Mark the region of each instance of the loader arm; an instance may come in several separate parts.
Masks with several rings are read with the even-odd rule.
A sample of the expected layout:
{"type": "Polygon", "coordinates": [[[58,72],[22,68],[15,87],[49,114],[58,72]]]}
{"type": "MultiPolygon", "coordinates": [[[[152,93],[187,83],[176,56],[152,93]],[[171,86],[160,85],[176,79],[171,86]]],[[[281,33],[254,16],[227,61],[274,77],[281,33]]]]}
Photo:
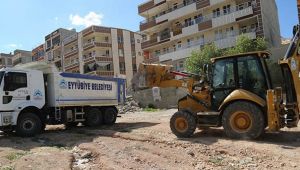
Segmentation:
{"type": "Polygon", "coordinates": [[[136,90],[155,87],[160,87],[164,88],[171,87],[181,88],[179,87],[186,88],[190,94],[193,90],[193,86],[195,82],[195,78],[188,74],[184,73],[180,73],[172,71],[173,67],[172,66],[164,65],[150,64],[146,64],[142,63],[144,64],[140,64],[137,74],[133,77],[132,83],[134,90],[136,90]],[[176,75],[179,75],[184,77],[183,79],[179,80],[175,79],[176,75]]]}

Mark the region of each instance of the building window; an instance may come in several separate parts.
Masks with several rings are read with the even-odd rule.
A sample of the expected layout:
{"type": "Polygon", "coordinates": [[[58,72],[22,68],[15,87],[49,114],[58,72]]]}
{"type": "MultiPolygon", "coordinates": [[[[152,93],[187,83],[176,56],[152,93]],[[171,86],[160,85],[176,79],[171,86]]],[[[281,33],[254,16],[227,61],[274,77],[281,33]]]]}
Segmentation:
{"type": "Polygon", "coordinates": [[[141,52],[138,52],[138,55],[141,56],[141,52]]]}
{"type": "Polygon", "coordinates": [[[182,47],[181,42],[180,40],[177,44],[177,47],[178,49],[182,47]]]}
{"type": "Polygon", "coordinates": [[[123,57],[124,55],[124,50],[122,49],[120,49],[118,50],[119,56],[123,57]]]}
{"type": "Polygon", "coordinates": [[[223,6],[223,14],[225,15],[230,14],[231,10],[231,5],[226,5],[228,6],[223,6]]]}
{"type": "Polygon", "coordinates": [[[123,37],[122,36],[118,36],[118,43],[123,43],[123,37]]]}
{"type": "Polygon", "coordinates": [[[222,30],[220,29],[221,30],[216,30],[215,33],[215,40],[219,40],[222,39],[222,30]]]}
{"type": "Polygon", "coordinates": [[[187,27],[193,25],[194,25],[194,23],[191,18],[187,18],[189,19],[185,19],[185,27],[187,27]]]}
{"type": "Polygon", "coordinates": [[[120,71],[125,71],[125,63],[123,62],[121,62],[119,63],[120,71]]]}
{"type": "Polygon", "coordinates": [[[216,8],[218,9],[213,10],[213,18],[220,17],[220,8],[216,8]]]}
{"type": "Polygon", "coordinates": [[[135,64],[133,64],[133,71],[137,71],[137,65],[135,64]]]}
{"type": "Polygon", "coordinates": [[[187,39],[187,44],[189,48],[191,45],[191,39],[187,39]]]}
{"type": "Polygon", "coordinates": [[[110,55],[110,51],[108,50],[107,49],[105,54],[107,55],[105,56],[109,56],[110,55]]]}
{"type": "Polygon", "coordinates": [[[137,39],[137,43],[140,43],[140,39],[137,39]]]}
{"type": "Polygon", "coordinates": [[[131,44],[135,44],[135,39],[133,38],[131,38],[131,44]]]}
{"type": "Polygon", "coordinates": [[[109,43],[107,42],[109,42],[109,37],[105,37],[105,42],[109,43]]]}
{"type": "Polygon", "coordinates": [[[204,15],[200,14],[194,17],[196,24],[203,22],[203,16],[204,15]]]}
{"type": "Polygon", "coordinates": [[[160,56],[161,52],[160,54],[160,50],[156,50],[155,52],[155,56],[160,56]]]}

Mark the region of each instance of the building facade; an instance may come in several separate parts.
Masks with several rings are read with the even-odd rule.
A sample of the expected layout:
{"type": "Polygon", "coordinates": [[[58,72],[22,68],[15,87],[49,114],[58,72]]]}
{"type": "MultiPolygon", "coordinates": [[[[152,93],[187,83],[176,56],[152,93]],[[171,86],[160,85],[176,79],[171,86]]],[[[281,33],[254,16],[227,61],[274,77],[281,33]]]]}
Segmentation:
{"type": "Polygon", "coordinates": [[[35,61],[45,61],[45,48],[44,44],[42,44],[32,50],[32,60],[35,61]]]}
{"type": "Polygon", "coordinates": [[[138,7],[139,14],[146,19],[140,23],[140,30],[144,36],[142,46],[145,58],[145,62],[157,62],[169,64],[173,64],[178,71],[182,71],[184,66],[185,59],[190,55],[192,51],[201,49],[206,44],[214,43],[217,47],[222,49],[232,47],[235,45],[237,37],[242,34],[254,39],[258,37],[264,37],[271,46],[276,47],[280,45],[280,34],[277,8],[275,0],[186,0],[149,0],[138,7]]]}
{"type": "Polygon", "coordinates": [[[0,69],[4,67],[12,67],[13,66],[12,61],[12,56],[13,55],[9,54],[0,53],[0,69]]]}
{"type": "Polygon", "coordinates": [[[12,65],[15,66],[19,64],[23,64],[28,63],[33,61],[32,59],[32,55],[31,51],[19,50],[15,50],[13,55],[12,58],[12,65]]]}
{"type": "Polygon", "coordinates": [[[127,30],[115,28],[96,26],[91,26],[78,33],[73,34],[63,40],[62,45],[63,56],[62,63],[62,71],[103,76],[106,77],[122,77],[127,79],[127,84],[130,85],[133,75],[137,72],[137,68],[140,63],[143,62],[143,58],[141,46],[141,35],[127,30]]]}
{"type": "Polygon", "coordinates": [[[44,60],[48,62],[50,62],[56,65],[59,70],[61,71],[64,69],[62,68],[63,62],[62,58],[63,54],[63,46],[62,44],[63,40],[70,36],[74,34],[76,34],[76,30],[69,30],[61,28],[59,28],[45,37],[45,56],[44,60]]]}

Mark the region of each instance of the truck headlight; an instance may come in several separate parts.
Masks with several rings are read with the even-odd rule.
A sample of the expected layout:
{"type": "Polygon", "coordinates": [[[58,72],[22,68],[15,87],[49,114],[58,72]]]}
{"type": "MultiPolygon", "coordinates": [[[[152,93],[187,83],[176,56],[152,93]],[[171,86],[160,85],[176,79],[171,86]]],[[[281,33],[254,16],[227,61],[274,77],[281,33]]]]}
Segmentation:
{"type": "Polygon", "coordinates": [[[6,115],[4,116],[3,117],[3,123],[4,125],[8,125],[12,123],[12,116],[6,115]]]}

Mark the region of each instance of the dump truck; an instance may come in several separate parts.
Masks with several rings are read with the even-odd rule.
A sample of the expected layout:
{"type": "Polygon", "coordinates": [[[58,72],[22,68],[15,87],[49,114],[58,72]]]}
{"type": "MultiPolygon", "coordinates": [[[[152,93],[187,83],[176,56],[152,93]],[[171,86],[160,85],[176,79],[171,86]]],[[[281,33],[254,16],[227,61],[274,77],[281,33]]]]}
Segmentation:
{"type": "Polygon", "coordinates": [[[104,124],[110,125],[114,124],[118,115],[117,105],[122,104],[125,100],[125,79],[102,77],[72,73],[68,73],[58,72],[55,66],[44,63],[40,63],[36,62],[18,66],[14,68],[4,68],[0,70],[0,130],[5,131],[16,131],[17,135],[26,137],[35,135],[43,131],[46,125],[66,124],[68,126],[73,126],[81,123],[87,126],[98,126],[104,124]]]}
{"type": "Polygon", "coordinates": [[[191,137],[197,128],[216,127],[223,127],[226,134],[229,138],[248,139],[255,139],[262,135],[266,130],[270,132],[276,132],[285,127],[292,128],[297,126],[299,122],[300,90],[300,40],[299,25],[296,25],[293,32],[294,36],[286,53],[279,62],[284,80],[284,85],[281,87],[273,87],[267,63],[270,55],[267,51],[258,51],[241,54],[220,57],[211,59],[211,63],[203,67],[204,75],[199,75],[175,72],[171,66],[158,64],[141,64],[136,75],[133,80],[135,90],[139,90],[147,88],[157,88],[176,87],[181,88],[186,91],[187,95],[178,101],[178,111],[170,118],[170,127],[172,131],[177,137],[182,138],[191,137]],[[177,75],[183,76],[183,79],[175,79],[177,75]]]}

